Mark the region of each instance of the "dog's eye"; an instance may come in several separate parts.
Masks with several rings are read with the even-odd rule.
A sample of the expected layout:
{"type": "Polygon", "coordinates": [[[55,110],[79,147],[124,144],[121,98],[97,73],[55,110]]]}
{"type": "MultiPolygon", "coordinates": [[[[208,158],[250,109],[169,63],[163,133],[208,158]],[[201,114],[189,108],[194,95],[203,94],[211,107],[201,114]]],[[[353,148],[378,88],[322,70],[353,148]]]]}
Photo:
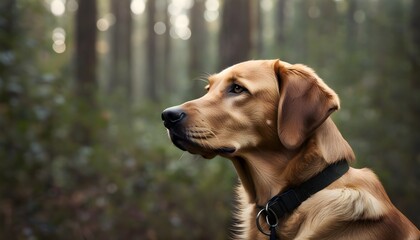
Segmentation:
{"type": "Polygon", "coordinates": [[[231,93],[239,94],[247,90],[243,87],[237,84],[233,84],[230,90],[231,93]]]}

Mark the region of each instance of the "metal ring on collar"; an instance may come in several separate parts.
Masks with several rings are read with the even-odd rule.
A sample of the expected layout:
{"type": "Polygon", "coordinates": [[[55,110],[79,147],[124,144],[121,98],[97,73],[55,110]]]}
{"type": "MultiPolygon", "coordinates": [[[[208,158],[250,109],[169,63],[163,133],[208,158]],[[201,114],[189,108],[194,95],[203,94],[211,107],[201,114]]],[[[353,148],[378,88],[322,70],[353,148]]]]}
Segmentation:
{"type": "Polygon", "coordinates": [[[257,227],[261,233],[262,233],[267,236],[270,236],[270,232],[268,233],[265,232],[262,228],[260,224],[259,219],[262,213],[266,211],[266,209],[261,209],[258,213],[256,217],[256,223],[257,227]]]}
{"type": "Polygon", "coordinates": [[[256,217],[256,223],[258,230],[262,233],[267,236],[270,236],[270,232],[268,232],[268,233],[263,230],[260,224],[259,219],[264,212],[266,213],[266,221],[267,225],[271,228],[274,228],[278,226],[278,220],[277,216],[274,211],[268,208],[264,208],[259,211],[256,217]],[[268,219],[268,215],[267,213],[268,211],[274,215],[276,220],[275,224],[271,224],[268,219]]]}

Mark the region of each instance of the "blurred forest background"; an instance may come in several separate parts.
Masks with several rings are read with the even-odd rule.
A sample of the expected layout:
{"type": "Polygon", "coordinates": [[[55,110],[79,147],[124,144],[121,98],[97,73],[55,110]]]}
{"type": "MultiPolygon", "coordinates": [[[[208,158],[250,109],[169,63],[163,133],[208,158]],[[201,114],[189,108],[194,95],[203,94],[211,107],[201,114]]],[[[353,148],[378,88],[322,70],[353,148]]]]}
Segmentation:
{"type": "Polygon", "coordinates": [[[139,0],[0,0],[0,239],[228,239],[234,186],[238,180],[230,162],[221,158],[208,161],[183,153],[171,145],[160,119],[161,110],[205,93],[200,78],[237,62],[249,59],[279,58],[292,63],[303,63],[312,67],[341,96],[341,110],[332,116],[358,156],[356,167],[372,167],[380,177],[396,206],[419,227],[420,221],[419,195],[420,163],[420,1],[411,0],[139,0]]]}

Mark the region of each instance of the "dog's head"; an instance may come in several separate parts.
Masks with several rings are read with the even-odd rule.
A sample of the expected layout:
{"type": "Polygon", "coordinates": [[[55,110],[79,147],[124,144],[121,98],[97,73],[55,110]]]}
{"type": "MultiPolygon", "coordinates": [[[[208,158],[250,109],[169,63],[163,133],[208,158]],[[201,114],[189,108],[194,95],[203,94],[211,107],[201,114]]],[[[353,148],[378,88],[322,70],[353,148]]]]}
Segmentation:
{"type": "Polygon", "coordinates": [[[277,148],[281,146],[291,150],[299,148],[317,127],[321,125],[330,114],[339,107],[339,101],[337,95],[315,74],[313,70],[303,65],[293,65],[277,60],[259,60],[257,61],[249,61],[237,64],[209,77],[209,83],[207,87],[207,94],[200,98],[165,110],[162,114],[162,119],[171,139],[176,146],[183,150],[209,158],[219,155],[230,157],[251,151],[277,148]]]}

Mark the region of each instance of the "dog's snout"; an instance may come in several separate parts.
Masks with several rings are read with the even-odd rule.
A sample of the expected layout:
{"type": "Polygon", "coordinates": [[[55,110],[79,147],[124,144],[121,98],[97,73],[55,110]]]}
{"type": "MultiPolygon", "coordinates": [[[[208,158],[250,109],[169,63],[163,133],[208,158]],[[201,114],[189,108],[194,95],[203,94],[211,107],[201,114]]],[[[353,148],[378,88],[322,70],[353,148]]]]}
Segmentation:
{"type": "Polygon", "coordinates": [[[161,116],[163,121],[166,128],[170,128],[174,126],[180,122],[186,117],[186,113],[179,107],[172,107],[163,111],[161,116]]]}

